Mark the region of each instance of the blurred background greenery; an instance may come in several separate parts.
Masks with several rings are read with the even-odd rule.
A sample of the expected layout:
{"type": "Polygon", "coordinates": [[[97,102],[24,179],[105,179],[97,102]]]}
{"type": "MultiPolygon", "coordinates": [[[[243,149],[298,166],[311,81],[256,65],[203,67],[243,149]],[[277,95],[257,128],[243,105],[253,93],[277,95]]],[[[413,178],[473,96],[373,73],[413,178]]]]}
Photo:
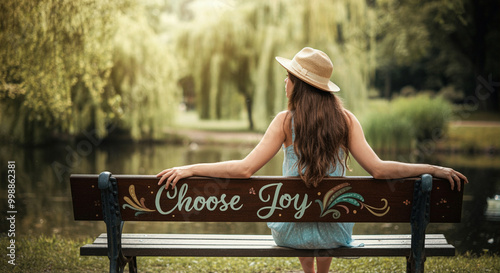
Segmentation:
{"type": "Polygon", "coordinates": [[[3,141],[34,145],[60,140],[71,141],[91,132],[100,138],[125,138],[137,141],[166,139],[166,129],[175,127],[175,119],[187,111],[197,113],[199,120],[242,120],[248,130],[262,132],[276,113],[287,108],[284,87],[285,70],[273,60],[277,55],[290,58],[304,46],[311,46],[325,51],[335,63],[333,79],[343,90],[339,93],[347,107],[361,117],[369,138],[383,149],[382,139],[397,138],[400,149],[437,135],[432,132],[436,127],[442,135],[451,119],[463,120],[481,112],[486,119],[500,119],[498,90],[500,75],[498,42],[500,38],[499,1],[449,0],[430,1],[364,0],[256,0],[252,1],[232,0],[175,0],[39,1],[2,1],[0,5],[0,137],[3,141]]]}

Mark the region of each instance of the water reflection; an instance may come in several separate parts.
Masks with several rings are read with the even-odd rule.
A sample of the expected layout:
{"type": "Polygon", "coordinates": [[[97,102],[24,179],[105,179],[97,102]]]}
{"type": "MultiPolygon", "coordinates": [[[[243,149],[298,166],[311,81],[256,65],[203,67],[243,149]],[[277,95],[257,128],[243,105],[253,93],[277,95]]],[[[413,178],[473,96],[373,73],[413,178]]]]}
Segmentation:
{"type": "MultiPolygon", "coordinates": [[[[154,174],[166,167],[203,162],[212,162],[224,160],[241,159],[251,151],[252,147],[246,146],[190,146],[186,147],[167,145],[134,145],[127,143],[117,143],[84,148],[78,146],[60,145],[43,148],[24,148],[5,146],[0,148],[1,170],[2,177],[7,177],[7,161],[16,160],[16,208],[18,212],[17,218],[16,235],[20,236],[28,234],[57,234],[74,237],[94,237],[106,230],[103,222],[75,222],[73,218],[69,179],[70,173],[98,173],[105,170],[118,174],[154,174]]],[[[456,224],[430,224],[426,232],[444,233],[447,239],[456,246],[460,252],[470,251],[480,253],[486,250],[500,254],[500,223],[496,217],[491,218],[492,204],[491,200],[500,193],[500,157],[470,157],[451,155],[441,155],[425,161],[456,168],[468,176],[471,182],[465,189],[462,223],[456,224]]],[[[270,234],[265,223],[178,223],[139,222],[125,224],[125,232],[164,233],[233,233],[270,234]]],[[[355,234],[410,233],[410,224],[372,224],[364,223],[355,225],[355,234]]],[[[273,160],[259,171],[256,175],[280,175],[283,155],[281,151],[273,160]]],[[[1,203],[6,205],[7,189],[3,179],[0,195],[1,203]]],[[[348,175],[367,175],[354,161],[351,167],[354,171],[348,175]]],[[[402,160],[402,155],[382,157],[386,159],[402,160]]],[[[1,222],[1,232],[8,230],[6,221],[1,222]]],[[[2,209],[2,217],[5,217],[6,209],[2,209]]]]}
{"type": "Polygon", "coordinates": [[[490,221],[500,221],[500,195],[496,195],[492,198],[487,198],[487,208],[485,214],[487,220],[490,221]]]}

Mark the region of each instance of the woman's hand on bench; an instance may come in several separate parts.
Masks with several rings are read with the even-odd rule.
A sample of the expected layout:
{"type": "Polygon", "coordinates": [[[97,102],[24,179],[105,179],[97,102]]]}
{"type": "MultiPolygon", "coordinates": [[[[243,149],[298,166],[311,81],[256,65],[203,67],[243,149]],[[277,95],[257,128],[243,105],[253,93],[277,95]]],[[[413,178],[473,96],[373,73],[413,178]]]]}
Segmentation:
{"type": "Polygon", "coordinates": [[[455,183],[457,186],[458,191],[461,191],[461,180],[463,180],[466,184],[469,183],[469,182],[466,176],[459,172],[451,168],[438,166],[433,166],[434,171],[432,174],[434,177],[441,178],[448,180],[450,182],[452,191],[454,188],[455,183]]]}
{"type": "Polygon", "coordinates": [[[157,174],[157,177],[160,178],[158,185],[161,185],[164,181],[165,183],[165,188],[166,190],[171,183],[173,189],[177,183],[180,179],[190,177],[194,174],[190,171],[189,166],[183,166],[181,167],[176,167],[168,169],[166,169],[157,174]]]}

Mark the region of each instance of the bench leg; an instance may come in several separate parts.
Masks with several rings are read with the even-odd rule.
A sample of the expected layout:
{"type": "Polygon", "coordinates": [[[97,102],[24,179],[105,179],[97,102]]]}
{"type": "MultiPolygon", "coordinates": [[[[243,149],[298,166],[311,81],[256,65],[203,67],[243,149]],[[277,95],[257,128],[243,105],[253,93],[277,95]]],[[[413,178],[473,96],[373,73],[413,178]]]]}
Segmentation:
{"type": "Polygon", "coordinates": [[[408,256],[406,257],[407,263],[407,272],[410,273],[423,273],[425,268],[425,263],[426,257],[424,256],[419,259],[415,259],[411,257],[413,256],[408,256]]]}
{"type": "Polygon", "coordinates": [[[136,256],[132,256],[134,257],[128,257],[129,259],[129,263],[128,261],[129,267],[129,273],[137,273],[137,265],[136,256]]]}
{"type": "Polygon", "coordinates": [[[137,273],[137,267],[136,256],[133,257],[127,257],[123,259],[122,258],[114,259],[110,259],[110,272],[112,272],[123,273],[128,262],[129,273],[137,273]]]}
{"type": "Polygon", "coordinates": [[[424,264],[426,259],[425,254],[425,231],[429,222],[430,200],[430,193],[432,189],[432,175],[424,174],[421,179],[415,182],[413,198],[413,202],[411,216],[411,252],[407,259],[407,272],[411,272],[424,273],[424,264]]]}
{"type": "Polygon", "coordinates": [[[127,263],[133,263],[131,267],[129,267],[130,272],[137,272],[135,257],[126,258],[122,253],[121,242],[121,237],[124,223],[121,219],[120,209],[117,195],[118,191],[117,184],[117,180],[113,177],[112,177],[110,172],[102,172],[98,178],[98,185],[101,192],[101,202],[103,210],[103,214],[104,222],[106,223],[107,233],[108,257],[110,261],[110,273],[120,272],[124,272],[124,269],[127,263]]]}

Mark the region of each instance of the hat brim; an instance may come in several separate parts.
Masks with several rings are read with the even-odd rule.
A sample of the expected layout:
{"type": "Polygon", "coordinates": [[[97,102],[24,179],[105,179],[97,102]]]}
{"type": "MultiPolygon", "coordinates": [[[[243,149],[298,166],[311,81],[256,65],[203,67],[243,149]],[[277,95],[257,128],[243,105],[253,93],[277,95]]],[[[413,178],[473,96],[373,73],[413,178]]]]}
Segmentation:
{"type": "Polygon", "coordinates": [[[336,92],[340,91],[340,89],[336,84],[331,81],[329,81],[327,85],[319,84],[303,76],[294,69],[291,65],[292,60],[277,56],[275,58],[278,62],[281,65],[290,73],[294,75],[294,76],[311,85],[315,87],[324,91],[331,92],[336,92]]]}

